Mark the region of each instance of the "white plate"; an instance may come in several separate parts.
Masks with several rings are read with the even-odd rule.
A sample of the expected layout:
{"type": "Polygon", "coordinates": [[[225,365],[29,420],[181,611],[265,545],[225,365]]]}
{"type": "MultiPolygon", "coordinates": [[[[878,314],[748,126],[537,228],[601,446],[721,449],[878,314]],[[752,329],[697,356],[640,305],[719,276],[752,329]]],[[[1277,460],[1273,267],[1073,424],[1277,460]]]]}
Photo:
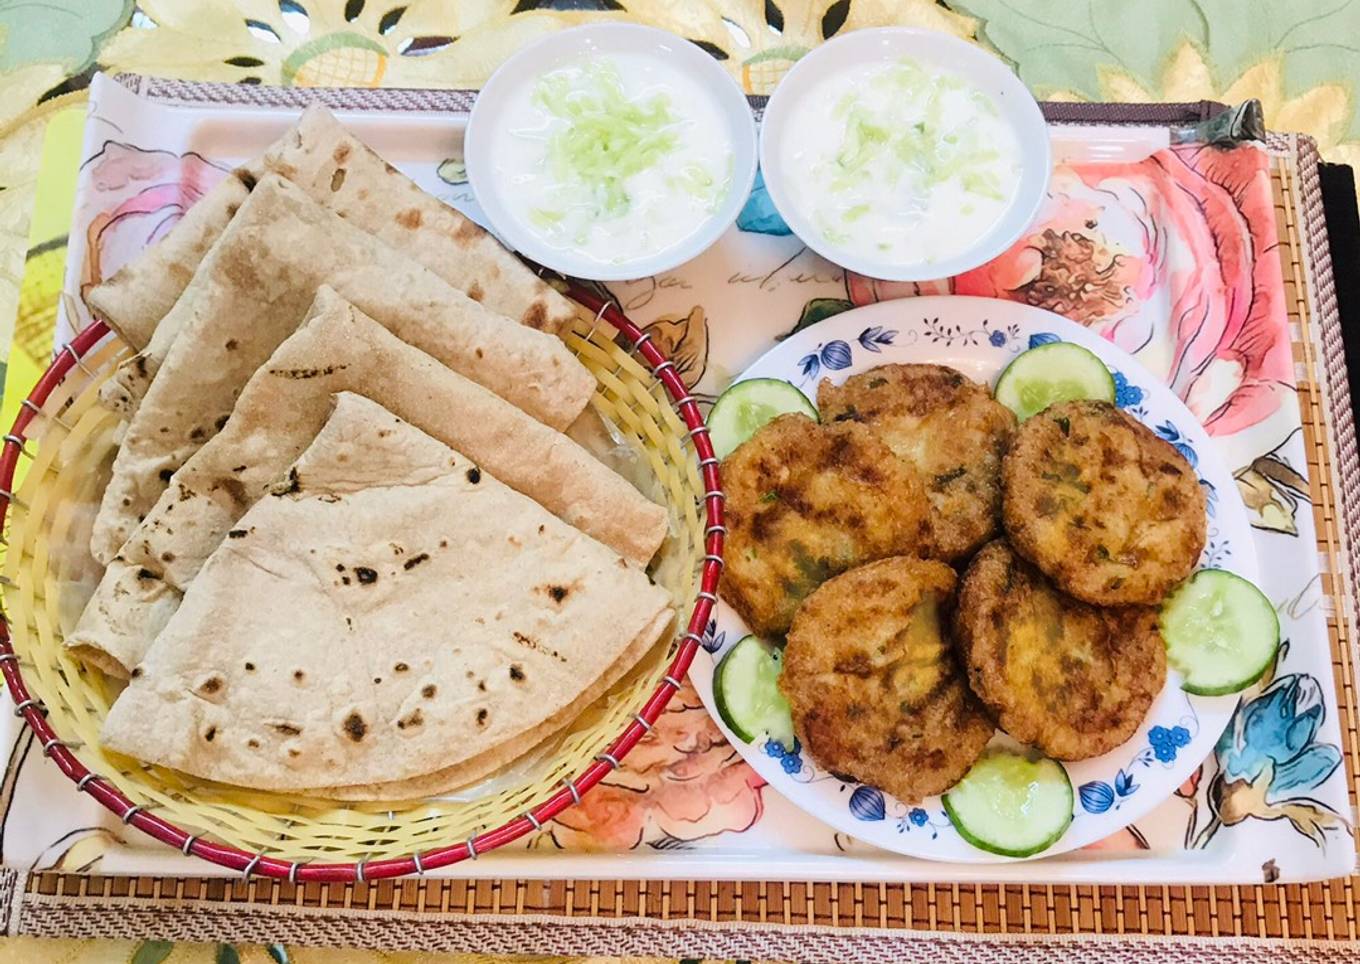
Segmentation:
{"type": "MultiPolygon", "coordinates": [[[[1176,447],[1194,467],[1209,498],[1208,542],[1201,563],[1231,570],[1255,581],[1257,568],[1252,532],[1233,477],[1217,458],[1207,435],[1184,404],[1135,360],[1109,342],[1050,312],[1006,301],[956,296],[915,298],[876,304],[840,314],[795,334],[761,357],[738,378],[779,378],[800,387],[811,399],[822,377],[838,383],[850,376],[890,362],[945,364],[991,385],[1010,360],[1027,348],[1054,340],[1071,341],[1095,352],[1115,374],[1118,405],[1176,447]]],[[[888,850],[919,857],[960,862],[1005,862],[966,843],[951,825],[938,796],[912,807],[873,787],[836,778],[817,764],[800,745],[790,754],[777,742],[746,743],[722,724],[713,702],[712,674],[721,656],[750,631],[732,608],[722,602],[689,674],[705,703],[741,755],[774,788],[799,807],[841,831],[888,850]]],[[[1174,793],[1208,755],[1230,719],[1238,697],[1195,697],[1180,690],[1180,675],[1171,668],[1165,688],[1131,740],[1098,758],[1065,764],[1076,794],[1074,820],[1065,835],[1041,856],[1057,854],[1100,840],[1138,819],[1174,793]]]]}

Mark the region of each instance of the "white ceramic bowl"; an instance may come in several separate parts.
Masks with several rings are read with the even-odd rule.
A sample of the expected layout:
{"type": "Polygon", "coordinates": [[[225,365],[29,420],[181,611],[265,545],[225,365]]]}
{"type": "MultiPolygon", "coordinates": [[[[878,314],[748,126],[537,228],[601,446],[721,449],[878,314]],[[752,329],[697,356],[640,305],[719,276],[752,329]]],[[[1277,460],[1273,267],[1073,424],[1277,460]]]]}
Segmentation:
{"type": "Polygon", "coordinates": [[[469,180],[478,202],[495,232],[509,245],[528,258],[567,275],[593,280],[623,280],[649,276],[678,266],[702,253],[733,223],[749,196],[757,165],[757,139],[754,121],[746,97],[728,74],[710,55],[685,39],[666,31],[632,24],[610,23],[577,27],[557,33],[522,49],[499,67],[478,95],[465,134],[465,159],[469,180]],[[731,175],[727,197],[697,230],[661,251],[621,262],[605,263],[547,243],[507,207],[492,159],[492,133],[511,95],[555,68],[590,54],[653,53],[686,71],[709,91],[727,127],[732,146],[731,175]]]}
{"type": "Polygon", "coordinates": [[[881,28],[852,31],[814,49],[795,64],[779,84],[764,111],[760,143],[760,165],[771,200],[792,231],[818,254],[850,270],[875,278],[902,281],[921,281],[948,277],[979,266],[1007,249],[1031,224],[1045,196],[1052,165],[1048,130],[1037,102],[1008,66],[979,47],[939,32],[901,28],[881,28]],[[790,120],[809,91],[823,79],[848,67],[874,61],[891,62],[905,57],[952,72],[991,97],[1003,118],[1014,127],[1019,145],[1020,180],[1013,201],[993,227],[963,251],[951,258],[907,263],[880,261],[851,252],[826,240],[794,202],[787,178],[794,175],[779,162],[779,148],[790,120]]]}

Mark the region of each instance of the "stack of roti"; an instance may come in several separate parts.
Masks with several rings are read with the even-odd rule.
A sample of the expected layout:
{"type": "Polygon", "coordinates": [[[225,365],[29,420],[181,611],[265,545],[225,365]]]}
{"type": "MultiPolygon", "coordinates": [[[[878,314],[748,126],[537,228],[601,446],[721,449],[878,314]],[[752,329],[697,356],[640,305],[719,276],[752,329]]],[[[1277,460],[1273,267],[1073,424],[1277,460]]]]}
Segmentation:
{"type": "Polygon", "coordinates": [[[90,541],[105,574],[66,644],[80,659],[130,683],[114,705],[102,736],[111,749],[205,778],[261,789],[314,792],[338,799],[400,799],[435,794],[491,774],[567,724],[625,674],[662,637],[674,613],[645,570],[668,532],[669,515],[575,441],[596,383],[556,334],[575,319],[577,310],[480,228],[413,185],[317,107],[261,158],[241,168],[198,202],[164,240],[91,292],[90,302],[138,352],[105,386],[104,401],[129,419],[90,541]]]}

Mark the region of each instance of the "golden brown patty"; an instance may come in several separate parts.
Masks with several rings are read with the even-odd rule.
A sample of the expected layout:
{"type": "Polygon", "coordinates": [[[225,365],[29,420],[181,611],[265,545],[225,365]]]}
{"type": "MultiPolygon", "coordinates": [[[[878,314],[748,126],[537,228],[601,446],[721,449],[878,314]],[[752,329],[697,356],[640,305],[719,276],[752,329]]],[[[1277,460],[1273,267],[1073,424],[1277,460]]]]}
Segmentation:
{"type": "Polygon", "coordinates": [[[1003,520],[1013,547],[1071,595],[1098,605],[1155,604],[1193,571],[1206,542],[1206,500],[1194,471],[1176,449],[1129,416],[1105,402],[1077,401],[1054,405],[1023,423],[1003,464],[1003,520]]]}
{"type": "Polygon", "coordinates": [[[824,380],[818,390],[818,405],[824,422],[857,421],[870,427],[895,453],[918,469],[931,504],[931,547],[927,554],[951,561],[965,556],[998,533],[1001,502],[1000,474],[1003,456],[1016,429],[1016,415],[993,399],[988,389],[949,367],[924,364],[890,364],[851,377],[838,387],[824,380]]]}
{"type": "Polygon", "coordinates": [[[787,631],[800,602],[829,577],[868,561],[915,550],[923,542],[927,504],[918,476],[865,427],[853,423],[823,426],[802,415],[786,414],[770,422],[728,456],[720,468],[726,494],[727,539],[721,593],[758,635],[780,635],[787,631]]]}
{"type": "Polygon", "coordinates": [[[954,638],[972,687],[1008,734],[1060,760],[1079,760],[1103,754],[1130,739],[1167,679],[1165,645],[1157,629],[1157,610],[1150,607],[1100,608],[1075,600],[1054,588],[1039,572],[999,540],[981,549],[964,575],[956,609],[954,638]]]}
{"type": "Polygon", "coordinates": [[[910,803],[945,790],[962,778],[995,731],[992,722],[967,688],[946,634],[948,607],[957,577],[944,563],[899,557],[862,566],[830,580],[803,601],[789,634],[779,686],[790,702],[796,733],[813,758],[832,772],[877,786],[910,803]]]}

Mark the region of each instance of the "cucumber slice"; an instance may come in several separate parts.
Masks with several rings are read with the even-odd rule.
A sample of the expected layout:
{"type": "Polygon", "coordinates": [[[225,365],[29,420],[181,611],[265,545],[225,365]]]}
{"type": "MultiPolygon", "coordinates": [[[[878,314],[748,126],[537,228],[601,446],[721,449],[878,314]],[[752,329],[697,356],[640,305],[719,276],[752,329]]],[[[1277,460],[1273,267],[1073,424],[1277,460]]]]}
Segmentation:
{"type": "Polygon", "coordinates": [[[1160,615],[1160,629],[1166,643],[1169,662],[1183,674],[1182,690],[1199,695],[1223,695],[1237,693],[1258,681],[1276,656],[1280,641],[1280,623],[1274,607],[1253,583],[1229,571],[1206,568],[1195,573],[1163,602],[1160,615]]]}
{"type": "Polygon", "coordinates": [[[789,704],[776,684],[782,667],[782,659],[778,650],[768,646],[755,636],[748,635],[739,641],[721,660],[715,673],[713,687],[716,706],[723,721],[739,738],[748,743],[754,743],[763,738],[773,739],[791,751],[794,745],[794,733],[789,704]]]}
{"type": "Polygon", "coordinates": [[[995,400],[1011,409],[1022,422],[1055,403],[1083,399],[1114,402],[1116,395],[1115,380],[1105,365],[1093,352],[1070,342],[1053,342],[1030,349],[1016,357],[1001,374],[995,389],[995,400]]]}
{"type": "Polygon", "coordinates": [[[1027,857],[1041,852],[1053,845],[1065,832],[1072,820],[1074,800],[1072,785],[1064,768],[1052,759],[1028,756],[1012,751],[995,747],[987,749],[963,779],[944,795],[943,802],[948,816],[962,837],[972,845],[987,852],[1010,857],[1027,857]]]}
{"type": "Polygon", "coordinates": [[[817,409],[804,394],[788,382],[769,378],[757,378],[736,383],[728,388],[715,403],[709,415],[710,438],[717,457],[723,459],[764,425],[781,414],[797,412],[819,421],[817,409]]]}

